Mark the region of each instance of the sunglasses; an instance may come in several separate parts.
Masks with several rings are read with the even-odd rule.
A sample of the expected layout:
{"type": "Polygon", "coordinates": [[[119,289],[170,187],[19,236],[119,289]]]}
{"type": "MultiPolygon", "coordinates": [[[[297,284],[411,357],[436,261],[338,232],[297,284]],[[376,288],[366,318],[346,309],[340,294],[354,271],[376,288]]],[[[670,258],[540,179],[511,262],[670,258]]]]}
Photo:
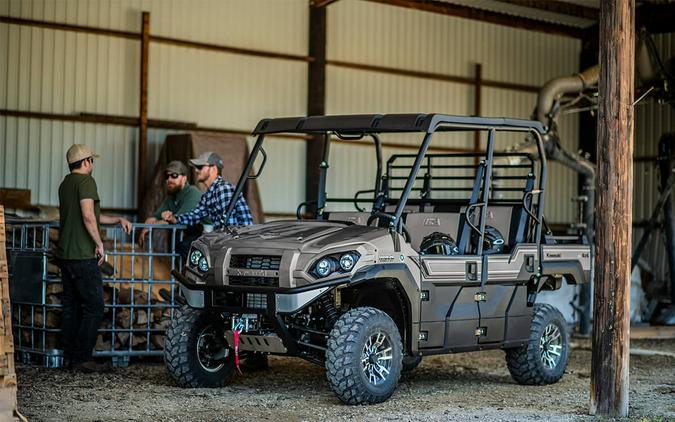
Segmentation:
{"type": "Polygon", "coordinates": [[[165,175],[165,179],[168,180],[169,178],[174,179],[176,179],[181,175],[177,173],[168,173],[166,174],[165,175]]]}
{"type": "Polygon", "coordinates": [[[92,157],[90,157],[85,160],[88,160],[92,165],[94,162],[94,158],[92,157]]]}
{"type": "Polygon", "coordinates": [[[196,170],[201,171],[199,170],[203,170],[201,169],[205,167],[209,167],[212,165],[196,165],[198,166],[194,166],[196,170]]]}

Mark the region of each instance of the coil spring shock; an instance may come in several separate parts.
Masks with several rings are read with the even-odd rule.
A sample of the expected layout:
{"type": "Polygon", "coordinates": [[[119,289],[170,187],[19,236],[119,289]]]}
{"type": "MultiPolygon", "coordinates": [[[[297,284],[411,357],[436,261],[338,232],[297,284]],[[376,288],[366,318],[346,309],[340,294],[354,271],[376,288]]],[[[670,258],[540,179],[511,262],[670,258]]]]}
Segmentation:
{"type": "Polygon", "coordinates": [[[338,313],[333,304],[332,299],[330,295],[324,295],[320,300],[323,310],[324,308],[326,322],[329,324],[329,327],[332,327],[338,319],[338,313]]]}

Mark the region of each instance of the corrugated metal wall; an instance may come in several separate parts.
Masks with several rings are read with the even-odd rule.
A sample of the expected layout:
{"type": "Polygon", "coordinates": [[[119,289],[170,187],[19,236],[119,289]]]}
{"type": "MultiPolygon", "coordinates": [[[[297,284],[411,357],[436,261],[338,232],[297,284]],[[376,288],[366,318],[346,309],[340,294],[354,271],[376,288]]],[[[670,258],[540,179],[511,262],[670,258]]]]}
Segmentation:
{"type": "MultiPolygon", "coordinates": [[[[83,112],[138,116],[140,45],[139,41],[89,34],[0,23],[0,107],[15,110],[70,114],[83,112]]],[[[195,122],[203,126],[250,130],[261,117],[305,114],[307,64],[150,43],[149,117],[195,122]]],[[[0,15],[137,32],[141,26],[141,11],[151,11],[150,34],[295,54],[307,54],[307,6],[304,0],[252,1],[200,1],[198,6],[186,0],[120,1],[115,0],[67,1],[35,1],[1,0],[0,15]]],[[[0,186],[32,189],[33,203],[57,205],[57,188],[66,171],[65,152],[72,143],[86,143],[103,156],[96,164],[95,174],[104,207],[131,208],[135,207],[137,130],[133,128],[95,124],[70,123],[1,116],[0,121],[0,186]]],[[[261,185],[262,197],[273,197],[264,204],[270,211],[291,209],[304,194],[304,176],[296,172],[287,173],[287,194],[274,182],[261,185]]],[[[271,153],[284,156],[284,163],[304,160],[304,144],[300,141],[284,141],[283,145],[273,145],[268,148],[271,153]]],[[[150,170],[156,158],[167,131],[150,129],[149,134],[150,170]]]]}
{"type": "MultiPolygon", "coordinates": [[[[658,156],[658,141],[664,133],[675,132],[675,108],[665,104],[660,104],[647,98],[635,106],[634,157],[642,159],[647,158],[647,161],[636,161],[634,165],[633,221],[644,221],[649,219],[659,198],[658,188],[660,181],[659,169],[656,160],[648,158],[658,156]]],[[[655,231],[641,257],[652,269],[657,279],[665,279],[668,272],[665,250],[664,240],[660,231],[655,231]]],[[[675,56],[675,33],[654,35],[654,41],[664,61],[675,56]]],[[[635,246],[645,231],[641,227],[633,230],[633,245],[635,246]]]]}
{"type": "MultiPolygon", "coordinates": [[[[449,75],[473,77],[475,63],[482,64],[482,79],[540,86],[551,78],[577,72],[581,45],[578,40],[391,6],[354,0],[342,0],[328,7],[327,59],[449,75]]],[[[328,66],[326,113],[436,112],[466,115],[474,114],[474,90],[473,85],[393,75],[334,66],[328,66]]],[[[526,118],[531,116],[536,100],[535,93],[483,87],[481,115],[526,118]]],[[[569,199],[576,193],[576,174],[554,163],[551,167],[546,212],[549,221],[564,222],[573,220],[576,214],[569,199]]],[[[332,156],[333,163],[352,154],[349,170],[329,179],[329,189],[347,195],[349,186],[372,189],[373,153],[353,154],[354,147],[340,147],[332,156]]],[[[560,130],[564,147],[577,150],[578,118],[563,117],[560,130]]],[[[467,148],[473,147],[473,137],[453,137],[436,145],[467,148]]],[[[419,143],[420,137],[395,138],[396,142],[419,143]]],[[[391,154],[411,151],[386,148],[385,157],[391,154]]],[[[501,145],[507,146],[519,141],[516,136],[501,145]]]]}
{"type": "MultiPolygon", "coordinates": [[[[475,62],[483,64],[483,78],[539,86],[552,77],[577,72],[580,44],[577,40],[355,0],[343,0],[328,7],[328,59],[472,77],[475,62]]],[[[0,108],[60,113],[89,112],[135,116],[138,111],[139,41],[6,24],[0,24],[0,73],[0,108]]],[[[307,69],[306,63],[262,58],[150,43],[149,117],[196,122],[201,125],[250,130],[260,117],[305,114],[307,69]]],[[[141,29],[141,10],[151,11],[150,34],[249,48],[303,55],[307,54],[307,0],[230,0],[226,1],[150,0],[30,1],[0,0],[0,15],[132,31],[141,29]]],[[[0,186],[31,188],[34,203],[57,204],[56,189],[66,170],[63,155],[72,142],[86,142],[103,154],[95,172],[105,207],[132,208],[135,202],[136,129],[116,126],[57,122],[2,116],[0,120],[0,186]]],[[[470,85],[421,79],[329,66],[327,70],[327,113],[435,112],[473,114],[473,89],[470,85]]],[[[304,142],[274,139],[266,148],[272,157],[260,183],[265,211],[290,212],[304,197],[304,142]]],[[[336,172],[330,176],[330,188],[340,195],[371,186],[373,172],[372,151],[356,146],[336,146],[332,155],[336,172]]],[[[532,93],[483,87],[482,115],[529,118],[537,96],[532,93]]],[[[553,163],[546,211],[550,221],[569,221],[575,217],[569,198],[575,191],[577,176],[553,163]]],[[[568,116],[560,123],[564,146],[576,150],[577,118],[568,116]]],[[[149,156],[154,160],[167,131],[151,129],[149,156]]],[[[466,137],[441,142],[446,146],[470,147],[473,139],[466,137]]],[[[395,138],[396,142],[419,143],[415,138],[395,138]]],[[[386,148],[386,154],[410,151],[386,148]]]]}

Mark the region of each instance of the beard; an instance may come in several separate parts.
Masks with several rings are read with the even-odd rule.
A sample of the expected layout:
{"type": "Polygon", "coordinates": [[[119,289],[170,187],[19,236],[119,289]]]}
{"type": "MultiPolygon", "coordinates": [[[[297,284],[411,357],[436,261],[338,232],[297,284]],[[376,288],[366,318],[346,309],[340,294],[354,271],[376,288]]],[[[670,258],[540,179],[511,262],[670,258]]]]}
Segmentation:
{"type": "Polygon", "coordinates": [[[172,195],[180,191],[181,189],[182,188],[178,185],[167,185],[167,190],[168,194],[172,195]]]}

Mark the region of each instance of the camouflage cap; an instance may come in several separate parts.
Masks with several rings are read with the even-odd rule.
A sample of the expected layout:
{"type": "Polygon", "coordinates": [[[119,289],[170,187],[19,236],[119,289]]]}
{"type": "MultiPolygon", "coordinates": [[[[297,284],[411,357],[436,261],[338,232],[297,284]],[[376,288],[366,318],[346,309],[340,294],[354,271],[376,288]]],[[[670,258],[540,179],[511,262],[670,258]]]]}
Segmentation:
{"type": "Polygon", "coordinates": [[[164,170],[164,174],[176,173],[180,175],[186,175],[188,174],[188,170],[186,166],[182,162],[178,160],[174,160],[169,163],[164,170]]]}

